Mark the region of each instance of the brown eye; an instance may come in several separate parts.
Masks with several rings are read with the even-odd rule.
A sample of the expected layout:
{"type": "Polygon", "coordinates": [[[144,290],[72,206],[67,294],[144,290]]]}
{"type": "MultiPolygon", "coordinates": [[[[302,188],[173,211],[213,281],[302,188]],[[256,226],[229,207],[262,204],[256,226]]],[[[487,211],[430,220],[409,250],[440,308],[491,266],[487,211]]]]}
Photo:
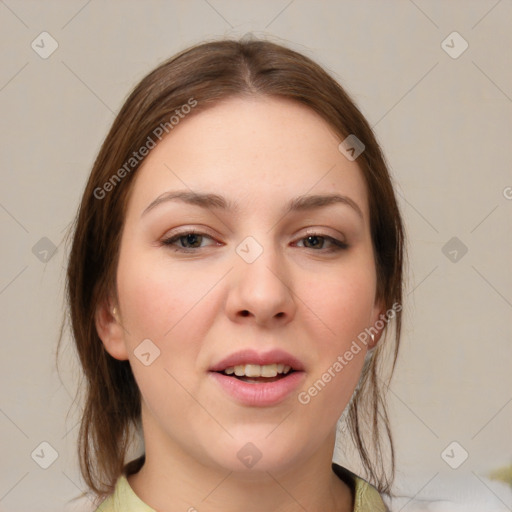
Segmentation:
{"type": "Polygon", "coordinates": [[[308,246],[312,248],[317,248],[322,245],[322,247],[319,248],[323,248],[323,244],[325,242],[325,238],[314,235],[315,236],[308,236],[302,240],[306,241],[306,246],[308,246]]]}
{"type": "Polygon", "coordinates": [[[186,248],[191,248],[186,246],[191,246],[192,248],[196,248],[200,246],[201,244],[202,239],[202,235],[200,235],[195,233],[191,233],[183,236],[180,236],[178,240],[179,240],[182,245],[186,248]]]}
{"type": "Polygon", "coordinates": [[[307,236],[300,239],[299,242],[304,242],[304,248],[311,249],[319,251],[330,252],[349,248],[348,247],[348,244],[332,237],[312,233],[314,234],[308,234],[307,236]],[[327,249],[325,246],[326,242],[328,245],[327,249]]]}
{"type": "Polygon", "coordinates": [[[205,234],[191,231],[186,232],[182,232],[161,241],[162,244],[170,247],[177,251],[190,252],[196,252],[195,249],[200,249],[207,246],[201,243],[208,239],[213,241],[212,237],[205,234]]]}

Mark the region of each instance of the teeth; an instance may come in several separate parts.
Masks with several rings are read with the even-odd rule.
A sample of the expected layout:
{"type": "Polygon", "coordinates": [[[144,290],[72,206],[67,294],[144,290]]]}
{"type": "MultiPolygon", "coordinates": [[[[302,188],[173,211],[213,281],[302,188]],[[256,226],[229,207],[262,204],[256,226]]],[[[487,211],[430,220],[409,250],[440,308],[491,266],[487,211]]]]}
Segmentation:
{"type": "Polygon", "coordinates": [[[273,377],[277,376],[278,372],[276,363],[271,365],[266,365],[259,367],[257,367],[257,369],[260,373],[261,378],[262,377],[273,377]]]}
{"type": "Polygon", "coordinates": [[[228,375],[244,376],[249,377],[275,377],[279,374],[287,374],[291,370],[291,366],[278,363],[280,364],[258,365],[253,364],[239,365],[233,367],[229,367],[224,370],[224,373],[228,375]]]}
{"type": "MultiPolygon", "coordinates": [[[[249,365],[245,365],[245,370],[244,372],[246,377],[258,377],[262,376],[262,372],[263,368],[258,365],[248,364],[249,365]]],[[[276,373],[275,372],[274,376],[278,374],[276,373]]]]}

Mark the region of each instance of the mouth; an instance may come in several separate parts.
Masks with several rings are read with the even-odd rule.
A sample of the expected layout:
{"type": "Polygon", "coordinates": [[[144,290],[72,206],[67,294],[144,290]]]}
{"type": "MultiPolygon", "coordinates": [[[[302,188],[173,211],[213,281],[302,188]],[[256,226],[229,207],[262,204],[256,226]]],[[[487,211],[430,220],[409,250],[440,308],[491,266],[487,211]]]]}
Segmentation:
{"type": "Polygon", "coordinates": [[[244,405],[264,407],[275,405],[286,399],[304,382],[305,376],[304,366],[299,359],[281,350],[274,350],[264,353],[259,353],[253,350],[244,350],[231,355],[210,367],[209,372],[213,379],[227,395],[244,405]]]}
{"type": "Polygon", "coordinates": [[[252,364],[244,364],[228,367],[221,371],[217,372],[244,382],[256,384],[259,383],[271,383],[282,379],[296,371],[290,365],[286,365],[282,363],[275,363],[271,364],[262,365],[252,364]]]}

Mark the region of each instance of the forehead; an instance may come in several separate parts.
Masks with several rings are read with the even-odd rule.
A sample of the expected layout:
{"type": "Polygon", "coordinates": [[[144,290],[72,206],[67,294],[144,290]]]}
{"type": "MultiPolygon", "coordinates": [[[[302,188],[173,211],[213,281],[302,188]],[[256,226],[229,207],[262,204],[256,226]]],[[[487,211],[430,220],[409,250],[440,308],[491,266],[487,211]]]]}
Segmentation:
{"type": "Polygon", "coordinates": [[[138,170],[131,196],[129,209],[141,211],[160,194],[169,190],[188,189],[194,192],[212,192],[221,194],[234,201],[243,208],[260,208],[287,202],[289,198],[300,195],[338,192],[348,195],[358,203],[367,219],[368,215],[366,188],[362,172],[356,162],[349,161],[338,150],[340,139],[329,124],[312,110],[301,104],[285,99],[263,97],[231,98],[205,110],[186,117],[150,152],[138,170]]]}

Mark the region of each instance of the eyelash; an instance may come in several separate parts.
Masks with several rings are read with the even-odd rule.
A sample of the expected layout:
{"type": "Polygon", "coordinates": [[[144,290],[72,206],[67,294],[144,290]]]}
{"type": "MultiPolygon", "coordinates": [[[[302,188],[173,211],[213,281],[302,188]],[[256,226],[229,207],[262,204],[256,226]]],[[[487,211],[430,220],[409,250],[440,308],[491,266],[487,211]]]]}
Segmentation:
{"type": "MultiPolygon", "coordinates": [[[[188,235],[198,235],[212,239],[214,238],[205,233],[191,229],[186,231],[183,231],[161,241],[161,244],[174,250],[175,252],[190,253],[198,252],[198,250],[205,247],[190,248],[186,248],[175,246],[173,245],[182,238],[188,235]]],[[[299,241],[303,241],[308,238],[315,237],[329,241],[333,246],[329,249],[318,249],[305,247],[307,249],[311,249],[312,251],[330,253],[348,249],[349,245],[341,241],[329,236],[314,232],[308,232],[305,236],[300,238],[299,241]]]]}

